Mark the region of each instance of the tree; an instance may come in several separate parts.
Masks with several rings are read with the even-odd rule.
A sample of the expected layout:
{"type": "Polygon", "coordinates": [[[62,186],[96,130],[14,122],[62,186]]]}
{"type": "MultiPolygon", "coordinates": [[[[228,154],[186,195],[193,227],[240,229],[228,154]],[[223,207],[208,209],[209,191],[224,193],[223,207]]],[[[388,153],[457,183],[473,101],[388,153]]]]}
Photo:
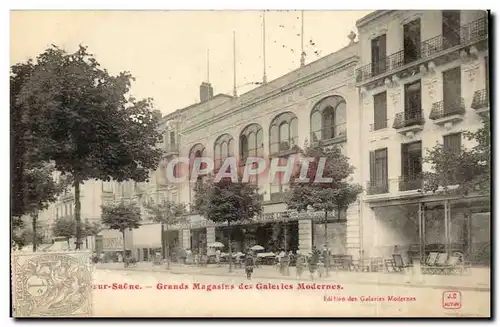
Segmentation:
{"type": "Polygon", "coordinates": [[[472,193],[489,194],[490,192],[491,174],[491,166],[490,120],[486,117],[481,128],[474,132],[466,131],[463,135],[468,139],[473,141],[477,144],[471,148],[461,147],[460,151],[455,151],[445,148],[443,144],[438,144],[428,151],[423,161],[430,164],[430,171],[423,172],[424,184],[424,192],[439,192],[450,193],[462,196],[466,196],[472,193]]]}
{"type": "Polygon", "coordinates": [[[11,66],[10,73],[11,143],[11,154],[13,161],[11,175],[13,179],[11,185],[11,218],[12,230],[23,227],[22,216],[28,214],[32,220],[33,249],[34,253],[39,242],[37,238],[37,228],[38,212],[47,208],[68,185],[70,181],[69,176],[62,176],[57,183],[53,178],[54,166],[41,158],[39,149],[44,140],[31,126],[30,119],[27,108],[20,101],[21,91],[33,74],[34,68],[32,61],[11,66]]]}
{"type": "MultiPolygon", "coordinates": [[[[290,189],[285,199],[288,209],[297,210],[298,212],[310,210],[324,212],[325,245],[328,247],[328,213],[336,211],[338,219],[343,210],[347,210],[348,206],[356,201],[358,196],[362,191],[361,185],[346,181],[348,177],[352,174],[354,167],[349,164],[349,158],[342,154],[341,150],[337,146],[326,151],[320,142],[312,146],[306,146],[302,153],[303,157],[314,158],[309,164],[306,176],[306,182],[297,182],[300,176],[300,172],[293,175],[291,180],[292,182],[290,189]],[[324,182],[320,181],[316,182],[318,167],[321,167],[321,160],[324,160],[324,168],[322,176],[317,177],[330,178],[332,181],[324,182]]],[[[325,262],[326,273],[328,273],[328,262],[325,262]]],[[[305,159],[302,164],[306,164],[305,159]]]]}
{"type": "MultiPolygon", "coordinates": [[[[39,211],[46,209],[50,203],[55,201],[58,195],[64,191],[70,182],[70,177],[62,176],[57,183],[52,176],[54,166],[50,165],[41,166],[37,165],[34,167],[25,166],[28,168],[23,171],[24,187],[24,197],[23,201],[24,211],[30,215],[32,224],[33,236],[37,235],[37,227],[39,211]]],[[[36,252],[38,242],[35,237],[33,240],[33,252],[36,252]]]]}
{"type": "Polygon", "coordinates": [[[70,244],[69,240],[76,235],[76,222],[74,219],[70,218],[60,218],[56,220],[52,230],[54,236],[60,237],[64,237],[67,239],[68,247],[69,248],[70,248],[70,244]]]}
{"type": "Polygon", "coordinates": [[[14,229],[12,235],[12,239],[18,248],[22,248],[27,244],[35,242],[37,244],[41,244],[43,240],[43,235],[40,231],[36,230],[36,234],[34,233],[32,228],[30,227],[26,227],[28,228],[18,228],[14,229]]]}
{"type": "Polygon", "coordinates": [[[229,252],[229,271],[232,271],[231,223],[242,221],[250,220],[262,212],[262,206],[261,197],[258,193],[258,186],[248,183],[233,182],[227,178],[222,178],[219,182],[215,182],[209,177],[203,182],[198,182],[195,187],[194,207],[195,211],[206,217],[207,219],[217,223],[227,223],[229,234],[229,242],[228,246],[229,252]]]}
{"type": "Polygon", "coordinates": [[[126,255],[125,236],[125,231],[139,228],[141,225],[141,216],[140,209],[136,205],[132,203],[128,204],[122,202],[116,205],[102,206],[102,224],[107,226],[110,229],[116,230],[122,233],[123,239],[123,256],[125,267],[127,267],[126,255]]]}
{"type": "Polygon", "coordinates": [[[149,171],[157,167],[162,151],[155,146],[161,138],[157,128],[158,114],[154,112],[151,99],[138,101],[126,97],[133,79],[127,71],[114,76],[108,73],[82,45],[75,53],[67,53],[58,47],[54,46],[38,56],[29,79],[21,87],[18,101],[28,118],[26,126],[44,141],[37,145],[42,161],[54,161],[56,170],[72,176],[75,193],[76,245],[78,250],[81,245],[82,230],[81,217],[80,186],[85,180],[93,179],[123,181],[131,179],[140,182],[147,180],[149,171]]]}
{"type": "Polygon", "coordinates": [[[88,237],[91,236],[97,236],[102,230],[102,226],[99,222],[93,221],[92,222],[87,219],[83,222],[82,229],[82,234],[85,238],[86,243],[86,247],[88,250],[88,237]]]}
{"type": "Polygon", "coordinates": [[[170,257],[169,248],[168,229],[169,225],[173,225],[185,221],[186,206],[185,204],[175,203],[170,201],[166,201],[158,204],[154,203],[148,203],[144,205],[147,211],[152,217],[153,221],[161,224],[161,233],[163,234],[164,228],[166,232],[165,234],[166,236],[165,243],[167,244],[162,244],[163,252],[162,254],[164,259],[166,259],[167,263],[167,269],[170,269],[170,257]]]}

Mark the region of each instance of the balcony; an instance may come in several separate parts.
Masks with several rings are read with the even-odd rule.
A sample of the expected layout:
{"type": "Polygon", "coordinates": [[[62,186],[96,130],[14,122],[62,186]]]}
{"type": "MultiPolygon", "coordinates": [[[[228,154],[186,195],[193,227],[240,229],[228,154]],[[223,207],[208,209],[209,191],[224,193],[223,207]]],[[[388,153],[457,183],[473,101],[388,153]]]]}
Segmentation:
{"type": "Polygon", "coordinates": [[[429,116],[429,119],[433,120],[437,125],[449,127],[455,123],[462,121],[465,113],[465,107],[463,98],[459,98],[459,99],[452,101],[447,102],[443,101],[435,102],[432,106],[431,112],[429,116]]]}
{"type": "Polygon", "coordinates": [[[414,133],[422,130],[425,122],[422,109],[420,107],[415,109],[409,109],[404,112],[397,113],[394,120],[393,127],[398,133],[409,136],[414,134],[414,133]]]}
{"type": "Polygon", "coordinates": [[[369,125],[369,131],[371,132],[375,132],[386,129],[388,126],[388,121],[390,120],[382,120],[378,121],[369,125]]]}
{"type": "MultiPolygon", "coordinates": [[[[460,34],[460,39],[455,41],[442,35],[438,35],[422,42],[415,52],[410,54],[405,54],[405,50],[401,50],[386,57],[378,61],[362,66],[356,70],[356,83],[361,84],[369,83],[381,80],[390,75],[396,73],[411,74],[415,72],[407,69],[418,66],[432,60],[443,58],[445,60],[455,59],[454,57],[446,58],[446,55],[453,54],[458,58],[460,54],[457,52],[462,48],[473,45],[488,38],[488,33],[487,18],[482,18],[461,27],[460,34]]],[[[487,43],[483,42],[482,46],[487,48],[487,43]]],[[[436,65],[441,63],[437,61],[436,65]]]]}
{"type": "Polygon", "coordinates": [[[290,142],[286,141],[280,142],[275,142],[270,144],[270,156],[273,157],[284,157],[289,155],[299,153],[300,149],[297,143],[298,143],[298,137],[294,137],[296,138],[292,138],[290,142]]]}
{"type": "Polygon", "coordinates": [[[421,190],[423,187],[423,180],[421,175],[417,175],[419,176],[400,176],[399,181],[399,191],[402,192],[408,191],[421,190]]]}
{"type": "Polygon", "coordinates": [[[385,180],[371,181],[367,182],[366,187],[367,196],[368,195],[372,195],[385,194],[389,192],[389,184],[387,179],[385,180]]]}
{"type": "Polygon", "coordinates": [[[311,132],[311,139],[313,144],[316,144],[320,142],[325,146],[333,144],[337,144],[339,143],[346,142],[347,138],[346,123],[336,125],[328,126],[322,129],[317,131],[311,132]]]}
{"type": "Polygon", "coordinates": [[[473,100],[471,106],[476,112],[478,114],[482,116],[484,116],[488,114],[490,110],[490,106],[489,95],[486,88],[482,90],[477,91],[474,93],[473,100]]]}
{"type": "Polygon", "coordinates": [[[165,144],[163,148],[163,156],[179,155],[179,145],[177,144],[165,144]]]}

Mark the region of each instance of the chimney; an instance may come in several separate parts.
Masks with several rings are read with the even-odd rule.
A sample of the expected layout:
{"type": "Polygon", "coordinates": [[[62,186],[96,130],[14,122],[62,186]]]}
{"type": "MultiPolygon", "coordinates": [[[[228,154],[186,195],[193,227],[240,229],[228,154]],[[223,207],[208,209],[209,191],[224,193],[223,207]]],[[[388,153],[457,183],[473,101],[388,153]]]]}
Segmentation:
{"type": "Polygon", "coordinates": [[[162,114],[160,110],[156,109],[154,110],[153,111],[153,116],[155,116],[159,121],[162,117],[162,114]]]}
{"type": "Polygon", "coordinates": [[[213,89],[210,83],[202,82],[202,83],[200,86],[200,101],[203,102],[210,100],[212,97],[213,99],[213,89]]]}

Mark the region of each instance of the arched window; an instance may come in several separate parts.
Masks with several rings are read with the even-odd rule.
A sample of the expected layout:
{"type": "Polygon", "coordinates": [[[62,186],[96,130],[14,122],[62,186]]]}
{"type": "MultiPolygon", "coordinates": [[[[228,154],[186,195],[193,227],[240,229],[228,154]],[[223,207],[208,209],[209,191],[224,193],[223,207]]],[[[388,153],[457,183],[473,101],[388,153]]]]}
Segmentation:
{"type": "Polygon", "coordinates": [[[346,102],[341,96],[331,96],[322,100],[316,104],[311,113],[311,141],[327,140],[346,135],[346,102]]]}
{"type": "Polygon", "coordinates": [[[240,134],[240,155],[243,162],[245,162],[247,157],[258,157],[263,155],[263,132],[262,127],[258,124],[251,124],[246,127],[240,134]]]}
{"type": "Polygon", "coordinates": [[[276,154],[280,152],[289,150],[293,148],[298,145],[298,119],[294,114],[290,112],[286,112],[281,114],[275,118],[273,120],[270,127],[270,154],[276,154]]]}
{"type": "Polygon", "coordinates": [[[223,134],[215,141],[214,148],[214,169],[217,170],[222,166],[222,164],[226,158],[234,156],[234,140],[232,136],[228,134],[223,134]]]}
{"type": "MultiPolygon", "coordinates": [[[[241,160],[240,165],[244,166],[248,157],[263,157],[263,132],[262,127],[258,124],[251,124],[246,127],[240,134],[240,154],[241,160]]],[[[258,179],[256,175],[250,175],[249,182],[253,183],[257,183],[258,179]]]]}
{"type": "MultiPolygon", "coordinates": [[[[206,155],[205,147],[200,143],[198,143],[191,148],[189,156],[190,160],[189,175],[191,174],[195,158],[199,158],[207,156],[206,155]]],[[[207,168],[206,167],[206,166],[203,162],[200,168],[201,169],[207,168]]]]}

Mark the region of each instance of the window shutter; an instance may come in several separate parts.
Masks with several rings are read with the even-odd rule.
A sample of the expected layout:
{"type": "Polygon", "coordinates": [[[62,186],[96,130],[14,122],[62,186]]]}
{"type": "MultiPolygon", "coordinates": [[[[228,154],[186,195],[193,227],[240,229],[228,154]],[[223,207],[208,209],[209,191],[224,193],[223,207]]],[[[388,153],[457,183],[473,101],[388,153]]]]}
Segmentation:
{"type": "Polygon", "coordinates": [[[375,184],[376,177],[375,168],[375,153],[376,152],[372,151],[370,153],[370,184],[373,185],[375,184]]]}

